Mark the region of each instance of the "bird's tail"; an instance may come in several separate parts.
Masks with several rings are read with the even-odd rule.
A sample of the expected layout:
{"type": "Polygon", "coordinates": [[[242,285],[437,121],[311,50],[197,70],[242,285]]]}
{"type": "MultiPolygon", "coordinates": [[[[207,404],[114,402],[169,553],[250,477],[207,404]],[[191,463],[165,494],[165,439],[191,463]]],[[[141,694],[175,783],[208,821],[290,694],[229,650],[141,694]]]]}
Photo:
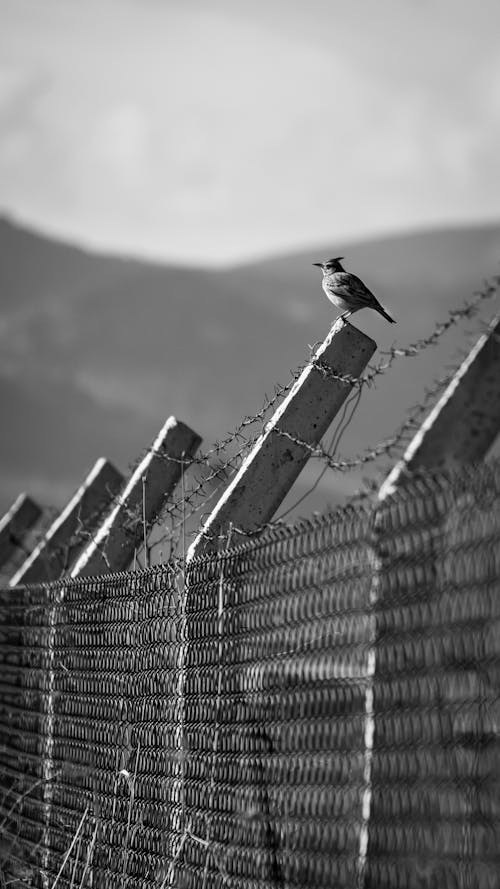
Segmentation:
{"type": "Polygon", "coordinates": [[[388,322],[393,323],[398,323],[381,307],[379,303],[376,308],[376,309],[388,322]]]}

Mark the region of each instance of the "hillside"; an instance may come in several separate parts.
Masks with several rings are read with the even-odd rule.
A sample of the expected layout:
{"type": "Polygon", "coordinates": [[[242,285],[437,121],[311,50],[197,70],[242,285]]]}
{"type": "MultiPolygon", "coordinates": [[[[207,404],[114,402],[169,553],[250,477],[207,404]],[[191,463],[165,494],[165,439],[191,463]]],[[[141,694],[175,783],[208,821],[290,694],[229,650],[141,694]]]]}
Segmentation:
{"type": "MultiPolygon", "coordinates": [[[[44,502],[61,506],[99,454],[105,455],[124,469],[154,436],[165,417],[173,412],[203,435],[205,447],[231,430],[244,415],[256,412],[276,382],[287,383],[290,371],[307,358],[308,345],[324,337],[334,316],[321,290],[319,273],[310,263],[332,254],[346,256],[346,264],[363,277],[398,320],[397,327],[390,326],[372,312],[357,314],[355,324],[374,338],[382,351],[395,342],[404,345],[429,333],[436,321],[471,294],[488,275],[498,270],[500,257],[500,225],[413,234],[353,245],[324,245],[301,254],[223,270],[189,269],[92,254],[21,229],[6,220],[0,221],[0,395],[4,430],[0,442],[0,512],[24,488],[44,502]]],[[[464,331],[448,333],[444,348],[429,350],[423,359],[405,359],[373,389],[364,393],[357,415],[339,450],[350,455],[389,435],[404,417],[406,410],[464,346],[464,331]]],[[[303,506],[305,513],[360,481],[327,478],[321,499],[303,506]]]]}

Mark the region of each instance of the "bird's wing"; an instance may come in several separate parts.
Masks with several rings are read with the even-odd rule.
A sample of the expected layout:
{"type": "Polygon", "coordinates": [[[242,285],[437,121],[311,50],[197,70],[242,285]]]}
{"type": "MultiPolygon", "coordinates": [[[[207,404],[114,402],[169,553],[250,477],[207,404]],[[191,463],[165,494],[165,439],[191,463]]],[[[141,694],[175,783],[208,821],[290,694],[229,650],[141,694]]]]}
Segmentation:
{"type": "Polygon", "coordinates": [[[357,297],[364,300],[368,303],[378,302],[375,296],[358,276],[351,274],[350,279],[351,286],[357,297]]]}
{"type": "Polygon", "coordinates": [[[335,290],[339,295],[343,295],[347,298],[352,297],[368,305],[379,304],[375,297],[358,276],[348,272],[335,273],[335,290]]]}

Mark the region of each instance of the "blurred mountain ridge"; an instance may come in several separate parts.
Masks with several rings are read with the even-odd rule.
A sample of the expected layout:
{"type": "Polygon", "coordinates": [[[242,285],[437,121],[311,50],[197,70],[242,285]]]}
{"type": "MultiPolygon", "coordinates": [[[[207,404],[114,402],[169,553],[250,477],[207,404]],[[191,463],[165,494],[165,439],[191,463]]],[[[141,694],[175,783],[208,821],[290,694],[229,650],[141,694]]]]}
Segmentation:
{"type": "MultiPolygon", "coordinates": [[[[4,431],[0,441],[0,513],[22,489],[45,502],[62,506],[98,456],[105,455],[123,469],[141,453],[170,413],[192,426],[204,438],[204,448],[223,437],[246,415],[256,413],[277,382],[287,383],[291,371],[307,360],[310,345],[323,339],[336,315],[322,293],[320,272],[310,264],[331,255],[345,255],[347,268],[359,274],[398,321],[396,328],[369,310],[356,315],[353,323],[375,339],[381,351],[396,343],[403,346],[431,333],[436,323],[483,285],[484,279],[500,270],[500,223],[406,234],[351,244],[322,245],[315,249],[223,269],[190,268],[93,253],[28,230],[4,218],[0,218],[0,394],[4,431]]],[[[421,358],[403,359],[369,391],[365,391],[355,418],[339,450],[351,456],[389,436],[428,385],[459,359],[470,338],[461,326],[448,333],[442,348],[427,350],[421,358]]],[[[334,479],[329,472],[321,495],[327,501],[358,484],[360,476],[334,479]]],[[[472,329],[474,339],[494,309],[487,304],[472,329]]]]}

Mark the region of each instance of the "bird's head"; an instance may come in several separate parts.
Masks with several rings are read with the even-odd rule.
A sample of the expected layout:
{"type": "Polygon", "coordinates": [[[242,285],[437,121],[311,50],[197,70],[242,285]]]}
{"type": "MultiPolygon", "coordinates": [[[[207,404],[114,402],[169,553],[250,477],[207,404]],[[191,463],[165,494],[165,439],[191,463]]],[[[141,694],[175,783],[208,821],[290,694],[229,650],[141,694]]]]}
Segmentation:
{"type": "Polygon", "coordinates": [[[327,274],[335,272],[345,271],[341,263],[344,257],[339,257],[312,264],[321,268],[324,274],[327,274]]]}

